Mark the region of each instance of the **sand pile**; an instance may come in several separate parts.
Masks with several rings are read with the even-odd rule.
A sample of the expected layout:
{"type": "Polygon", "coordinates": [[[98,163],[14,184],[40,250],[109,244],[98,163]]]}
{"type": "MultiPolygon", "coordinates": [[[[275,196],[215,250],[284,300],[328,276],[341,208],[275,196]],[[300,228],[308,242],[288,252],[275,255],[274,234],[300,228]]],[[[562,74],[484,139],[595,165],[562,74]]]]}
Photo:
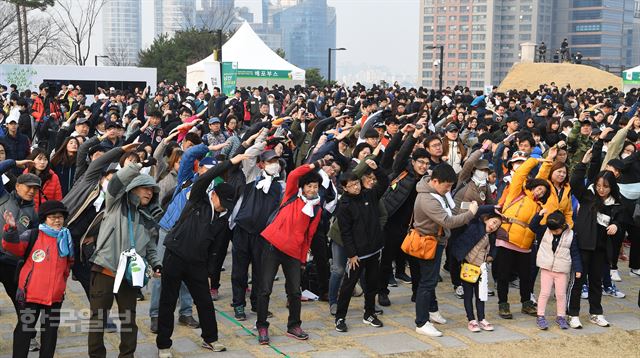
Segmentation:
{"type": "Polygon", "coordinates": [[[559,86],[564,86],[569,83],[573,88],[593,88],[599,90],[611,86],[622,88],[622,78],[608,72],[600,70],[590,66],[584,65],[545,63],[522,63],[515,64],[499,86],[499,91],[503,92],[509,89],[524,89],[533,90],[538,89],[540,84],[555,82],[559,86]]]}

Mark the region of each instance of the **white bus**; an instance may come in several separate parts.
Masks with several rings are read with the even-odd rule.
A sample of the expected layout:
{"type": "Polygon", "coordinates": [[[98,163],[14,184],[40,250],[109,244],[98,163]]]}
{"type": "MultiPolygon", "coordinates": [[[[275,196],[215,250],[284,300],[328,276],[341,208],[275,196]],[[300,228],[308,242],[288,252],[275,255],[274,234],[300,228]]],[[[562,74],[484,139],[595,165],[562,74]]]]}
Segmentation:
{"type": "Polygon", "coordinates": [[[157,68],[106,66],[91,67],[87,66],[55,65],[34,65],[0,64],[0,83],[8,87],[12,84],[16,85],[21,92],[28,89],[37,91],[40,84],[47,83],[52,93],[57,94],[62,85],[78,85],[85,94],[88,102],[93,102],[93,95],[97,94],[97,88],[102,88],[108,91],[112,87],[117,90],[126,90],[133,92],[135,88],[142,89],[147,86],[151,86],[151,93],[155,93],[157,84],[157,68]]]}

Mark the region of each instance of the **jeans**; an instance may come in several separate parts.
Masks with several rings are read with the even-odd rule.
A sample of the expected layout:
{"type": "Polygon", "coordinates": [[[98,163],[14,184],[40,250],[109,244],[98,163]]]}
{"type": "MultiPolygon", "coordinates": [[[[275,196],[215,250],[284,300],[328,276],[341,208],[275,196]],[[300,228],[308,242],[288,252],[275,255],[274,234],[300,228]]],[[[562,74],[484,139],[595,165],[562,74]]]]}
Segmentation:
{"type": "Polygon", "coordinates": [[[237,225],[233,230],[232,263],[231,279],[232,289],[232,306],[246,306],[246,292],[248,285],[248,270],[250,264],[252,269],[252,288],[250,298],[252,307],[257,307],[257,293],[260,287],[259,283],[260,277],[259,273],[262,249],[264,240],[258,235],[254,235],[249,233],[237,225]]]}
{"type": "Polygon", "coordinates": [[[41,345],[39,357],[54,357],[56,347],[60,317],[60,309],[63,303],[59,302],[48,306],[32,303],[26,303],[25,307],[20,309],[19,314],[19,319],[13,334],[13,357],[28,357],[30,341],[33,338],[36,331],[36,325],[38,321],[38,313],[42,312],[41,317],[41,345]]]}
{"type": "Polygon", "coordinates": [[[530,260],[531,253],[524,253],[508,249],[504,247],[498,247],[496,257],[493,265],[492,270],[497,279],[498,303],[508,303],[509,282],[511,281],[513,272],[517,272],[520,279],[520,298],[522,303],[526,302],[531,300],[531,290],[530,277],[531,273],[530,260]]]}
{"type": "Polygon", "coordinates": [[[354,288],[364,270],[366,284],[364,289],[365,307],[365,318],[375,313],[375,297],[377,292],[375,283],[379,274],[379,268],[380,252],[376,255],[360,260],[359,265],[351,269],[347,275],[343,277],[342,283],[341,283],[336,316],[336,320],[340,318],[345,319],[354,288]]]}
{"type": "Polygon", "coordinates": [[[569,306],[568,315],[573,316],[578,316],[580,311],[581,297],[582,287],[586,280],[588,280],[589,288],[589,295],[588,299],[590,308],[589,313],[598,315],[603,313],[603,309],[601,304],[602,296],[602,276],[603,266],[607,264],[607,257],[606,249],[597,248],[595,251],[580,250],[583,270],[581,278],[573,280],[569,288],[570,295],[569,298],[569,306]]]}
{"type": "Polygon", "coordinates": [[[435,294],[435,289],[438,282],[438,277],[441,265],[442,256],[445,248],[444,245],[437,245],[436,250],[435,257],[430,260],[417,259],[420,269],[420,279],[416,296],[416,317],[415,322],[417,327],[421,327],[429,321],[429,312],[438,312],[438,306],[435,294]]]}
{"type": "Polygon", "coordinates": [[[344,248],[335,242],[331,243],[332,254],[332,258],[331,271],[329,283],[329,303],[330,305],[338,303],[338,294],[343,276],[345,272],[347,258],[344,248]]]}
{"type": "Polygon", "coordinates": [[[181,284],[183,281],[191,293],[197,308],[200,324],[202,331],[201,336],[205,342],[210,343],[218,341],[218,332],[214,306],[210,296],[208,274],[206,264],[192,263],[181,259],[169,251],[164,254],[163,265],[162,284],[163,288],[161,292],[158,322],[158,334],[156,338],[157,349],[169,349],[172,345],[171,337],[174,329],[174,313],[181,284]]]}
{"type": "MultiPolygon", "coordinates": [[[[149,316],[153,318],[159,316],[159,306],[161,291],[161,279],[157,278],[152,278],[150,283],[151,289],[151,300],[149,310],[149,316]]],[[[180,303],[179,316],[192,316],[193,312],[192,311],[193,300],[185,284],[182,283],[179,296],[180,303]]],[[[157,246],[157,253],[158,257],[163,257],[165,250],[164,241],[168,232],[163,229],[159,229],[159,238],[157,246]]]]}
{"type": "Polygon", "coordinates": [[[301,279],[301,262],[285,254],[269,243],[265,241],[266,244],[263,250],[261,265],[260,290],[258,294],[258,302],[256,328],[269,327],[269,322],[267,321],[269,302],[273,287],[274,278],[280,265],[282,267],[285,278],[285,288],[287,297],[289,312],[287,327],[289,329],[301,326],[301,321],[300,317],[301,311],[301,293],[300,289],[301,279]]]}
{"type": "Polygon", "coordinates": [[[471,321],[475,319],[473,308],[473,299],[475,295],[476,310],[477,312],[477,320],[482,321],[485,317],[485,302],[481,301],[479,297],[479,282],[474,283],[470,283],[460,279],[462,286],[464,290],[464,305],[467,318],[468,321],[471,321]]]}

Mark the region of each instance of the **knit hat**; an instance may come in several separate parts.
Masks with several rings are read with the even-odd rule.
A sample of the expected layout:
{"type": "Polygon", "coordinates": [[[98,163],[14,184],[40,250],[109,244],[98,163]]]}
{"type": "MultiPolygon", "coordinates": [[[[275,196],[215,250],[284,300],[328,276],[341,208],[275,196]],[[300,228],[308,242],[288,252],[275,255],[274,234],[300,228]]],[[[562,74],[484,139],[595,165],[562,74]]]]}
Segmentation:
{"type": "Polygon", "coordinates": [[[55,200],[44,201],[39,207],[39,211],[38,214],[40,223],[44,223],[47,216],[53,214],[58,213],[62,213],[66,219],[68,215],[68,211],[66,207],[62,202],[55,200]]]}

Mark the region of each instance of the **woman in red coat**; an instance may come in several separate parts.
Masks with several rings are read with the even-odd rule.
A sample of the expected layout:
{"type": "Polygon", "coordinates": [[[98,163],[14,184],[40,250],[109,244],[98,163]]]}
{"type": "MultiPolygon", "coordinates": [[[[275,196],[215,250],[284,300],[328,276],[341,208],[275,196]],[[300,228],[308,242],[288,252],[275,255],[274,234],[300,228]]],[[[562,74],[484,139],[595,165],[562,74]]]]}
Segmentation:
{"type": "Polygon", "coordinates": [[[56,173],[50,168],[49,161],[44,151],[39,148],[35,148],[27,158],[34,161],[34,165],[29,168],[25,169],[24,173],[31,173],[40,177],[42,184],[41,190],[34,196],[34,207],[36,212],[38,212],[39,207],[44,201],[53,200],[61,201],[63,196],[60,182],[56,173]]]}
{"type": "Polygon", "coordinates": [[[41,328],[41,346],[40,357],[54,357],[60,316],[60,310],[64,298],[66,283],[73,260],[73,243],[68,229],[63,226],[65,220],[68,214],[66,207],[59,201],[50,200],[41,204],[38,218],[41,223],[37,229],[30,229],[19,235],[16,229],[16,222],[12,213],[6,210],[4,214],[5,224],[3,230],[2,246],[7,251],[18,257],[25,257],[24,264],[20,270],[16,299],[19,309],[18,320],[13,336],[13,357],[26,357],[29,352],[29,345],[39,314],[43,313],[41,328]]]}

